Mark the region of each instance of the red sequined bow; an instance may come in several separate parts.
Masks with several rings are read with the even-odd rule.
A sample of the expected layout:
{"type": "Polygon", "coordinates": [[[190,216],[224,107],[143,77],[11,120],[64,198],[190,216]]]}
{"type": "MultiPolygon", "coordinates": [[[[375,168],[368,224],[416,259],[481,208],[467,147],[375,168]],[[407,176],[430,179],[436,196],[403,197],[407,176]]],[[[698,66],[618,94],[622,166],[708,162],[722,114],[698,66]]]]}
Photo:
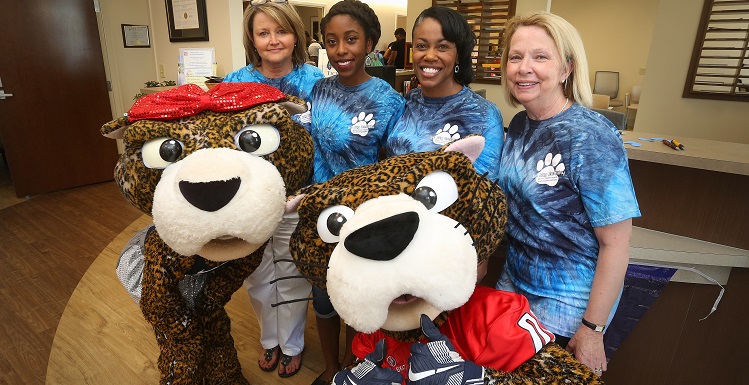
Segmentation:
{"type": "Polygon", "coordinates": [[[223,82],[212,88],[207,92],[203,91],[200,87],[194,84],[187,84],[171,89],[144,96],[138,99],[132,106],[127,115],[130,122],[147,119],[152,120],[170,120],[195,115],[206,110],[217,112],[240,111],[264,103],[277,101],[285,98],[285,94],[276,88],[262,83],[240,82],[223,82]]]}

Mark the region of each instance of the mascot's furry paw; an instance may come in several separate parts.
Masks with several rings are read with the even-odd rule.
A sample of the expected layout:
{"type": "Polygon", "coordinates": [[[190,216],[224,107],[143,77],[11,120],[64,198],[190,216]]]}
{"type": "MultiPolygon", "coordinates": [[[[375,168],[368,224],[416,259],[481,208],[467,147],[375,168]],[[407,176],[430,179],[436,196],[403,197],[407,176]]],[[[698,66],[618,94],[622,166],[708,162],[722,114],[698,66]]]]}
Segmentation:
{"type": "Polygon", "coordinates": [[[600,378],[592,372],[589,368],[578,361],[562,347],[551,342],[513,372],[503,372],[491,369],[486,369],[487,385],[516,384],[529,384],[548,385],[567,384],[571,385],[586,384],[592,385],[603,384],[600,378]]]}

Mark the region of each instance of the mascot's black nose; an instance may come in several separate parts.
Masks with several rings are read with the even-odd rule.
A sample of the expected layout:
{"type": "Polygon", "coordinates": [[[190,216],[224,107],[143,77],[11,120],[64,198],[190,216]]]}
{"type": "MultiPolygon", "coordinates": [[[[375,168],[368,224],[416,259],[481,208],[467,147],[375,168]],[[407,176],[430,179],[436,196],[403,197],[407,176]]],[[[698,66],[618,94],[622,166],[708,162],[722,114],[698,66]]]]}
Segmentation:
{"type": "Polygon", "coordinates": [[[180,191],[186,200],[195,207],[204,211],[214,212],[222,208],[232,200],[238,190],[241,183],[241,178],[234,178],[224,181],[197,182],[179,181],[179,187],[180,191]]]}
{"type": "Polygon", "coordinates": [[[411,243],[419,225],[419,217],[417,213],[413,212],[405,212],[378,221],[356,230],[347,237],[344,242],[344,246],[349,252],[366,259],[381,261],[386,261],[391,260],[398,256],[411,243]]]}

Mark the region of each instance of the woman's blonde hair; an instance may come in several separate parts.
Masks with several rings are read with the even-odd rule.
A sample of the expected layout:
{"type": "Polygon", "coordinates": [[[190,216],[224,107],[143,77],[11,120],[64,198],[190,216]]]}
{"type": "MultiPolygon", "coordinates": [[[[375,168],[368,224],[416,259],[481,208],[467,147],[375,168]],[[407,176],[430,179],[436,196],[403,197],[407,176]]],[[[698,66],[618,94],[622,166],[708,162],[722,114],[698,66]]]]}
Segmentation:
{"type": "Polygon", "coordinates": [[[295,37],[295,44],[292,55],[292,62],[295,67],[302,65],[308,60],[304,23],[294,7],[287,2],[281,3],[268,2],[260,5],[252,5],[247,7],[243,15],[244,35],[243,42],[247,61],[255,67],[262,66],[262,60],[254,45],[253,30],[254,16],[259,12],[263,12],[278,23],[284,29],[293,33],[295,37]]]}
{"type": "MultiPolygon", "coordinates": [[[[547,12],[540,12],[524,16],[515,16],[508,23],[505,29],[503,40],[503,53],[501,61],[501,73],[506,75],[508,56],[511,41],[514,34],[521,26],[535,26],[544,30],[552,39],[563,61],[566,70],[571,65],[573,69],[563,86],[564,96],[586,107],[592,106],[592,92],[590,86],[587,61],[582,40],[576,29],[567,21],[561,17],[547,12]]],[[[506,101],[516,107],[521,104],[511,93],[505,79],[503,85],[506,101]]]]}

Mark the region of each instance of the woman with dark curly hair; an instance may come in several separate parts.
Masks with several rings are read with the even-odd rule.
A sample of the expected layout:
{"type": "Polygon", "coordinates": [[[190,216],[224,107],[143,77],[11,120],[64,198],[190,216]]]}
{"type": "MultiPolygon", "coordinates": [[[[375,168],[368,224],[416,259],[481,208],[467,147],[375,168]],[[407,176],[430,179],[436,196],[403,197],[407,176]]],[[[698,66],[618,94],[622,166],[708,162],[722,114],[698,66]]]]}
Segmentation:
{"type": "MultiPolygon", "coordinates": [[[[344,0],[333,5],[321,22],[322,34],[330,65],[337,71],[337,75],[319,80],[312,89],[311,125],[310,130],[314,143],[313,183],[324,182],[336,175],[351,168],[374,163],[378,160],[379,149],[384,145],[387,135],[403,112],[405,100],[386,82],[365,72],[365,63],[367,56],[377,44],[381,35],[381,28],[377,15],[368,5],[357,0],[344,0]]],[[[317,329],[325,362],[325,371],[315,380],[314,385],[328,384],[341,367],[353,363],[354,357],[351,351],[351,340],[354,334],[353,329],[347,328],[346,352],[342,364],[339,359],[340,318],[330,302],[327,293],[321,288],[313,287],[313,305],[316,315],[317,329]]]]}

